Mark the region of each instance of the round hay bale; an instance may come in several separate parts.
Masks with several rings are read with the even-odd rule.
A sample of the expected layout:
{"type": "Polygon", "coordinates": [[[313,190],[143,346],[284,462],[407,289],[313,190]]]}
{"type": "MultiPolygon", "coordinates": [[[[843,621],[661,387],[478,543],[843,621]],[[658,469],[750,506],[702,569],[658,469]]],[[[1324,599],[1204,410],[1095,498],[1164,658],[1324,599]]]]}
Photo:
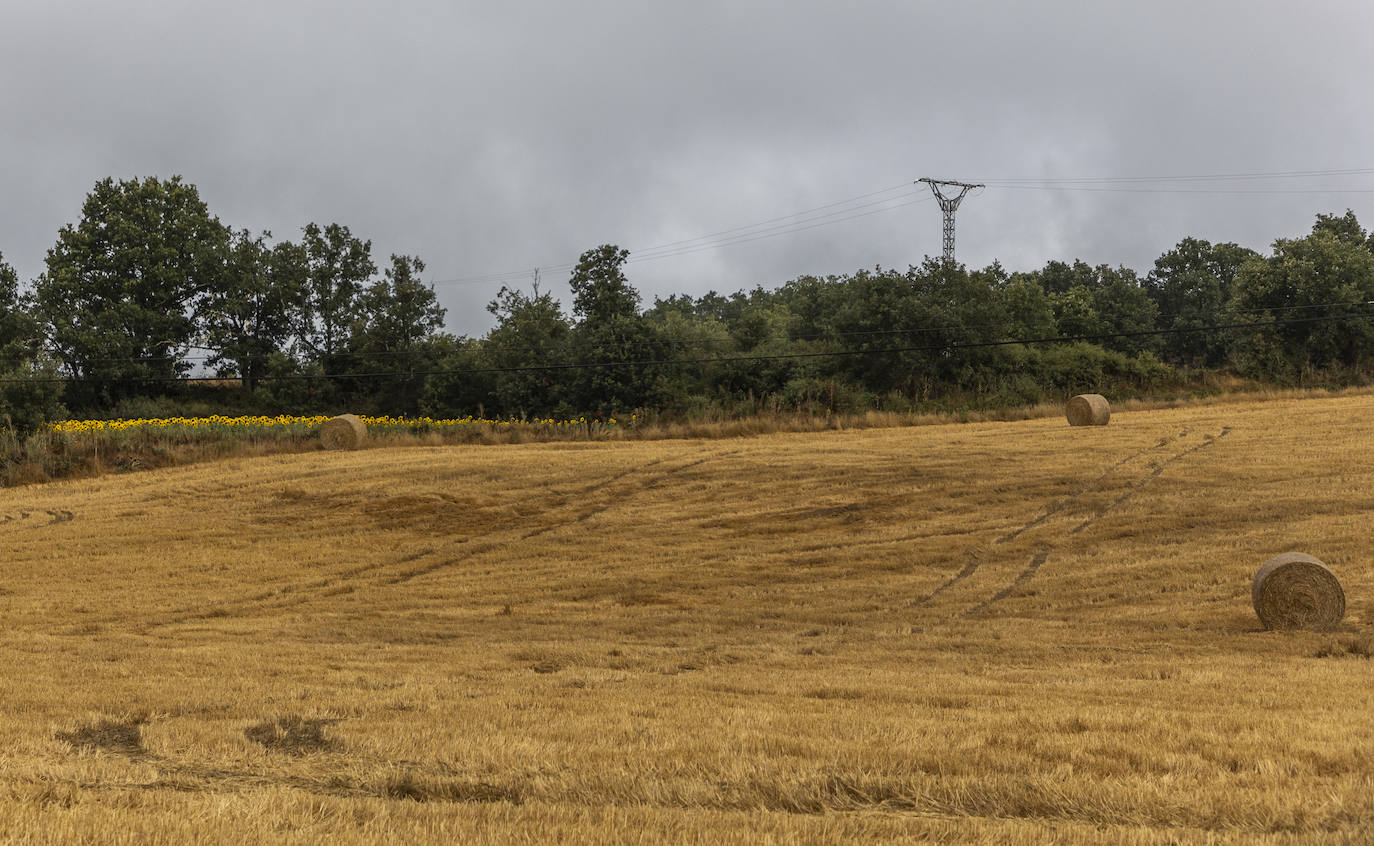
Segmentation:
{"type": "Polygon", "coordinates": [[[1098,426],[1107,425],[1110,417],[1110,409],[1109,404],[1105,397],[1099,394],[1083,394],[1071,398],[1066,405],[1066,414],[1069,424],[1075,426],[1098,426]]]}
{"type": "Polygon", "coordinates": [[[1313,556],[1299,552],[1289,552],[1272,557],[1256,573],[1252,587],[1252,604],[1265,629],[1307,629],[1328,630],[1336,627],[1345,614],[1345,597],[1338,579],[1323,563],[1313,556]]]}
{"type": "Polygon", "coordinates": [[[335,450],[350,450],[359,448],[367,438],[367,427],[358,416],[351,414],[343,414],[330,419],[323,424],[320,431],[321,442],[326,449],[335,450]]]}

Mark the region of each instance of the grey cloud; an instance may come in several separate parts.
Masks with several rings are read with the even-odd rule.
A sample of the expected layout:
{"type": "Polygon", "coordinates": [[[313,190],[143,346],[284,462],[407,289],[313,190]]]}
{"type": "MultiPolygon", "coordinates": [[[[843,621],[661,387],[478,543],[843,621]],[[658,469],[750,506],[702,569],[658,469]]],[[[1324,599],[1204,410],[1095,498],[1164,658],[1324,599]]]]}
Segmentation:
{"type": "MultiPolygon", "coordinates": [[[[28,279],[41,272],[43,255],[97,178],[182,174],[226,223],[293,238],[307,221],[346,223],[378,252],[420,254],[435,281],[573,262],[581,251],[606,241],[637,249],[724,230],[930,176],[971,179],[1206,174],[1370,167],[1374,125],[1363,95],[1372,68],[1363,41],[1374,28],[1374,9],[1347,2],[1158,3],[930,2],[475,3],[246,2],[220,6],[146,0],[122,4],[60,2],[7,10],[0,40],[1,252],[28,279]]],[[[1031,269],[1052,257],[1124,264],[1142,269],[1185,234],[1263,246],[1306,230],[1316,212],[1352,209],[1374,224],[1371,194],[1240,194],[1060,192],[992,188],[966,202],[959,212],[959,258],[1031,269]]],[[[647,297],[779,284],[797,275],[909,264],[940,250],[940,213],[930,202],[729,247],[630,264],[631,279],[647,297]]],[[[496,284],[441,284],[453,331],[480,334],[496,284]]],[[[1248,186],[1374,188],[1369,176],[1248,186]]],[[[563,276],[549,273],[545,287],[562,291],[563,276]]]]}

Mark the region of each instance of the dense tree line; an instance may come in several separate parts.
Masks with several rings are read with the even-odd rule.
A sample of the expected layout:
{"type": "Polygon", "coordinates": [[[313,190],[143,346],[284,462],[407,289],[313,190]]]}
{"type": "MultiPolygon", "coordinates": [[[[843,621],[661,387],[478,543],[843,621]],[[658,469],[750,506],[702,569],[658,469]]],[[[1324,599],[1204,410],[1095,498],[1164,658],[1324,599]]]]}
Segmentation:
{"type": "Polygon", "coordinates": [[[62,227],[40,277],[24,288],[0,257],[0,414],[19,430],[64,413],[116,414],[151,403],[206,402],[243,411],[316,412],[339,408],[400,414],[528,416],[616,415],[642,408],[677,415],[792,409],[815,411],[1009,406],[1054,399],[1085,389],[1137,394],[1188,384],[1203,374],[1231,374],[1266,383],[1362,383],[1374,370],[1370,301],[1374,301],[1374,239],[1351,213],[1318,216],[1309,235],[1277,241],[1267,256],[1237,245],[1185,237],[1143,276],[1125,267],[1053,261],[1031,272],[1009,272],[997,263],[980,270],[932,259],[902,271],[880,267],[839,276],[800,277],[775,289],[661,298],[646,306],[624,272],[628,252],[608,244],[584,252],[569,278],[571,313],[549,292],[502,289],[488,306],[496,326],[482,338],[455,337],[442,330],[445,315],[417,257],[393,255],[379,269],[370,244],[340,224],[306,224],[295,241],[228,227],[211,214],[193,185],[174,179],[101,180],[87,197],[79,223],[62,227]],[[201,366],[234,383],[193,391],[182,379],[196,368],[196,350],[209,350],[201,366]]]}

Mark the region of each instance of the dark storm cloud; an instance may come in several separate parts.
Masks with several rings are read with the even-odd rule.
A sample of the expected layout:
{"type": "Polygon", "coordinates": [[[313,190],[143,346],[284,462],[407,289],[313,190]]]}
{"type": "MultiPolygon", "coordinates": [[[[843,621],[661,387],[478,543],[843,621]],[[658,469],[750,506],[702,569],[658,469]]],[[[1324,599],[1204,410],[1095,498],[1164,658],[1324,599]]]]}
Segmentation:
{"type": "MultiPolygon", "coordinates": [[[[53,3],[6,11],[0,38],[1,251],[26,279],[36,276],[60,225],[76,221],[84,193],[103,176],[184,175],[225,223],[294,238],[305,223],[339,221],[370,240],[379,259],[392,252],[423,256],[449,310],[451,330],[479,334],[490,324],[482,307],[500,285],[442,281],[574,262],[582,250],[609,241],[638,251],[909,183],[920,176],[978,179],[1219,174],[1372,167],[1374,126],[1362,95],[1373,67],[1362,42],[1374,26],[1374,11],[1354,2],[1153,3],[733,2],[629,3],[53,3]]],[[[1185,234],[1264,248],[1273,238],[1302,234],[1317,212],[1352,209],[1374,224],[1370,194],[1196,194],[1173,189],[1161,192],[1052,191],[994,187],[966,201],[959,214],[959,258],[1027,270],[1052,257],[1127,264],[1141,270],[1185,234]]],[[[631,279],[647,296],[771,286],[803,273],[845,272],[879,263],[899,267],[940,251],[940,214],[929,201],[802,231],[651,260],[632,255],[631,279]]],[[[1222,184],[1237,189],[1374,188],[1370,176],[1222,184]]],[[[545,287],[562,292],[566,271],[546,271],[545,287]]]]}

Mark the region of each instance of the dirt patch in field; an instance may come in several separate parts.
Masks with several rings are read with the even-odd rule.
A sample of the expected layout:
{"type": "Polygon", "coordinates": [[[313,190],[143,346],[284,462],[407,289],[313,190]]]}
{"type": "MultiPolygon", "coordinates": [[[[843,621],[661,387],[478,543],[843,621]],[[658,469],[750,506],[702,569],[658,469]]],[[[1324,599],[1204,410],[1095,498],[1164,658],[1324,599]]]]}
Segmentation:
{"type": "Polygon", "coordinates": [[[76,749],[87,751],[99,751],[133,757],[137,757],[146,753],[142,741],[142,727],[147,721],[146,716],[134,716],[119,720],[104,720],[89,724],[71,732],[57,732],[54,737],[69,744],[76,749]]]}
{"type": "Polygon", "coordinates": [[[263,504],[258,513],[259,522],[271,525],[329,524],[339,522],[371,524],[380,530],[400,530],[434,532],[446,535],[473,536],[524,524],[532,517],[556,505],[555,500],[543,498],[500,499],[435,491],[389,495],[380,495],[367,491],[334,491],[309,489],[298,486],[285,486],[263,504]]]}
{"type": "Polygon", "coordinates": [[[267,720],[249,727],[245,732],[246,737],[270,750],[283,752],[290,755],[305,755],[313,753],[335,751],[343,745],[336,739],[329,736],[326,731],[327,727],[337,723],[338,719],[318,718],[304,718],[297,715],[288,715],[267,720]]]}

